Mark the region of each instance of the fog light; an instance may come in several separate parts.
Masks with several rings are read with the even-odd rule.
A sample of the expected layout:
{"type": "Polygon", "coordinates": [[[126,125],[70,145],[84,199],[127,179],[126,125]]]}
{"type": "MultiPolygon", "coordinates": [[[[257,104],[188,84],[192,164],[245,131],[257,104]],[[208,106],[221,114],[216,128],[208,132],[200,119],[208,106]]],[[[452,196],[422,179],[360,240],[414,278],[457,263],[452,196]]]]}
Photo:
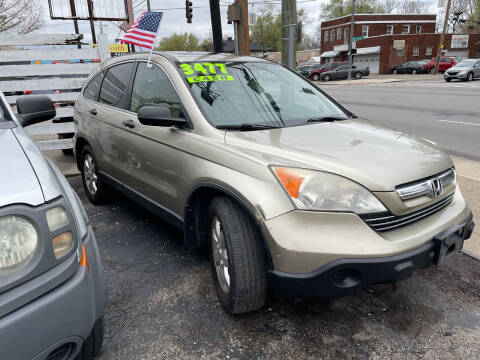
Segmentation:
{"type": "Polygon", "coordinates": [[[68,217],[66,212],[64,208],[62,207],[56,207],[51,209],[47,210],[45,214],[50,231],[53,231],[58,229],[68,224],[68,217]]]}
{"type": "Polygon", "coordinates": [[[70,232],[66,232],[59,235],[52,239],[53,248],[54,248],[55,257],[58,259],[62,257],[69,252],[72,248],[73,244],[73,240],[72,233],[70,232]]]}

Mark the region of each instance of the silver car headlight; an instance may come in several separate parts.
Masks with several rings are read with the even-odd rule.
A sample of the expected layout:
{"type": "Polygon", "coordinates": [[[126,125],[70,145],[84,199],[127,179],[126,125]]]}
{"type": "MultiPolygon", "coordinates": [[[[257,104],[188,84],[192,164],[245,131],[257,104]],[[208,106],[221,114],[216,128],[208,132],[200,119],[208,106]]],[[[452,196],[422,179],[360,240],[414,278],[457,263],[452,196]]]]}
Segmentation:
{"type": "Polygon", "coordinates": [[[37,248],[38,242],[38,236],[37,231],[32,222],[23,217],[16,215],[0,216],[0,276],[8,275],[25,267],[29,264],[33,257],[37,248]]]}
{"type": "Polygon", "coordinates": [[[298,209],[324,211],[342,211],[358,213],[360,214],[365,213],[385,212],[388,210],[384,206],[372,193],[362,186],[341,176],[329,173],[318,171],[295,168],[279,167],[272,167],[274,173],[298,209]]]}

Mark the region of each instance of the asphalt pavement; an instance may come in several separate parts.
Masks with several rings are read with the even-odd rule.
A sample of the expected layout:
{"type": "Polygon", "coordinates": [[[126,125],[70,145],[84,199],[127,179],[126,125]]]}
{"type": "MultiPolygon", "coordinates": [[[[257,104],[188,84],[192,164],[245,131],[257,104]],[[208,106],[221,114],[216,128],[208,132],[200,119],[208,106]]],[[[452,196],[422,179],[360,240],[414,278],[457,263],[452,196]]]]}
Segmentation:
{"type": "Polygon", "coordinates": [[[480,359],[480,267],[478,261],[466,255],[458,255],[441,266],[420,270],[412,277],[394,286],[389,284],[372,286],[357,294],[330,302],[311,300],[295,302],[272,297],[262,310],[241,316],[229,316],[220,307],[213,287],[206,249],[188,250],[181,242],[181,233],[117,193],[108,205],[94,207],[87,200],[82,188],[80,176],[68,178],[70,183],[85,205],[101,251],[106,281],[106,334],[103,353],[99,359],[368,359],[480,359]]]}
{"type": "Polygon", "coordinates": [[[432,80],[399,82],[369,85],[340,85],[334,86],[319,84],[321,88],[352,111],[358,115],[375,121],[390,128],[429,139],[434,141],[451,154],[480,162],[480,80],[469,82],[452,82],[448,83],[441,79],[432,80]]]}

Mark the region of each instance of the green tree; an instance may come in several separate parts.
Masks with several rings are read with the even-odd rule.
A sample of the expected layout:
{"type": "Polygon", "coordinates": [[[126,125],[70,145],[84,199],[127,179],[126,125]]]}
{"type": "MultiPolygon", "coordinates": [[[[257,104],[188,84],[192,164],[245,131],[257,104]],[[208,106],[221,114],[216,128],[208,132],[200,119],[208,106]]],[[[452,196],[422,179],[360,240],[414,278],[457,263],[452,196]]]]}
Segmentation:
{"type": "Polygon", "coordinates": [[[180,34],[175,33],[170,36],[162,38],[160,42],[160,46],[155,50],[166,51],[194,51],[200,49],[200,40],[194,35],[190,33],[186,33],[180,34]]]}
{"type": "MultiPolygon", "coordinates": [[[[322,4],[321,9],[320,20],[326,20],[331,19],[351,14],[352,0],[330,0],[326,3],[322,4]]],[[[385,10],[382,4],[379,0],[355,0],[355,13],[359,14],[364,13],[385,13],[385,10]]]]}

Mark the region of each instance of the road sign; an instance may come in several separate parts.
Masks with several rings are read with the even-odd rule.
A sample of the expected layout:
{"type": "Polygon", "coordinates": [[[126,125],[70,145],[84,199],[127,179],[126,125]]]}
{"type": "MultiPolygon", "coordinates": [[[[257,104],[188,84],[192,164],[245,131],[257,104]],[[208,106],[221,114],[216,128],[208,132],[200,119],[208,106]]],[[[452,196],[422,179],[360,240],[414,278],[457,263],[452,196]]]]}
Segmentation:
{"type": "Polygon", "coordinates": [[[362,36],[360,37],[353,37],[352,40],[353,41],[355,42],[356,41],[362,40],[366,38],[362,36]]]}

